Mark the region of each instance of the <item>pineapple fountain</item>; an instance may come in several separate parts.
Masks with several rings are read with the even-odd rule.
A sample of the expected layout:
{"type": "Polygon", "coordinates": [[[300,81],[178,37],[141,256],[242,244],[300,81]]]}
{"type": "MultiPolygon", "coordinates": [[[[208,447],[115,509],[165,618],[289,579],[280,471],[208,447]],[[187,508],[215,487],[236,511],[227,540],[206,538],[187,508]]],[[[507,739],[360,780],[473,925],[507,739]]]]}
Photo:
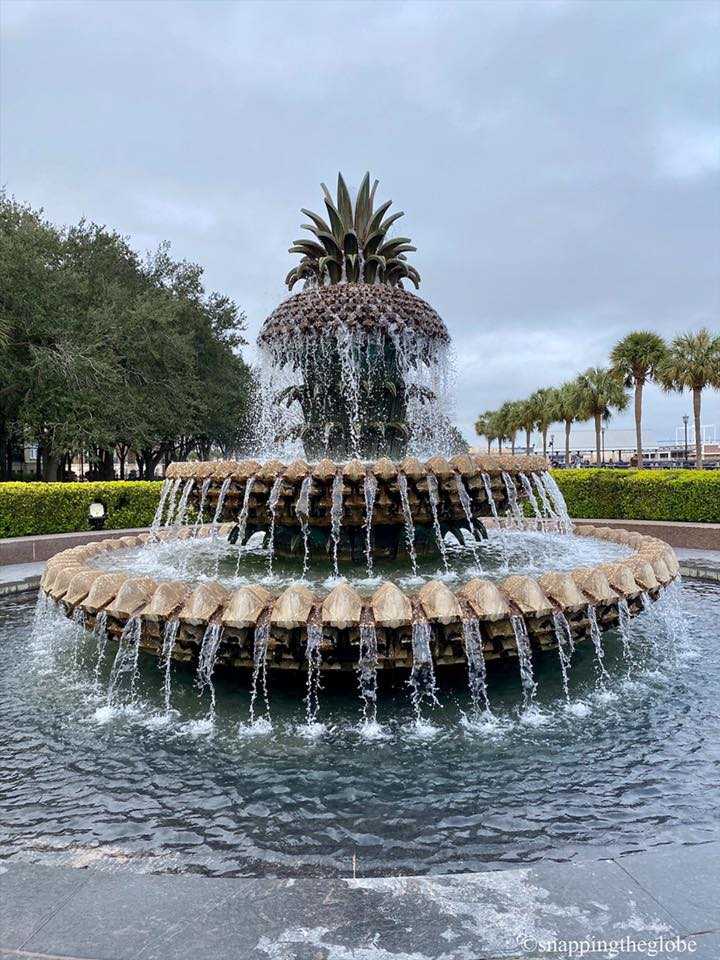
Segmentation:
{"type": "Polygon", "coordinates": [[[297,672],[306,679],[308,720],[317,717],[320,674],[356,674],[366,718],[374,719],[379,677],[409,680],[418,715],[423,701],[435,702],[435,669],[462,668],[476,709],[487,709],[486,663],[494,659],[518,664],[526,707],[534,696],[533,657],[548,649],[558,654],[565,690],[574,647],[584,639],[593,643],[602,677],[602,631],[616,627],[627,637],[628,624],[677,577],[679,568],[671,547],[657,539],[608,528],[574,527],[543,458],[527,456],[478,456],[457,447],[450,417],[449,334],[436,310],[402,285],[407,280],[417,289],[421,279],[406,257],[415,249],[407,238],[388,235],[401,213],[389,214],[390,201],[375,207],[376,187],[366,174],[354,201],[340,175],[335,199],[323,185],[327,219],[305,209],[310,236],[289,248],[302,257],[285,282],[304,286],[268,316],[258,338],[261,357],[258,457],[244,460],[173,463],[167,471],[151,532],[67,550],[50,561],[42,581],[41,598],[96,633],[103,652],[109,636],[118,641],[107,700],[117,696],[124,674],[135,670],[141,648],[161,658],[168,708],[172,665],[181,661],[196,669],[199,687],[210,687],[217,667],[234,668],[251,678],[253,720],[258,694],[267,695],[269,671],[297,672]],[[526,572],[527,536],[560,552],[569,544],[584,557],[597,554],[602,561],[526,572]]]}

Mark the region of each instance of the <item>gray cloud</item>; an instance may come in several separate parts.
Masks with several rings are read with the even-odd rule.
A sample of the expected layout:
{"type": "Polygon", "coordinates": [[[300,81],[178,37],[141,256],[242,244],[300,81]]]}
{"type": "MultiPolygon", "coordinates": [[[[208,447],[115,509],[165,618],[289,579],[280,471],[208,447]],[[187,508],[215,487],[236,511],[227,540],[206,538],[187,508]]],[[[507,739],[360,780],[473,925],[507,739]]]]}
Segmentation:
{"type": "MultiPolygon", "coordinates": [[[[294,258],[285,251],[300,230],[299,206],[320,206],[319,183],[342,169],[355,185],[367,168],[381,179],[381,193],[408,212],[401,226],[416,241],[424,294],[443,315],[455,339],[458,357],[458,420],[469,439],[477,412],[605,361],[614,340],[634,327],[651,326],[667,335],[705,323],[717,328],[720,305],[720,7],[693,2],[368,3],[6,3],[2,7],[2,179],[10,191],[64,222],[87,216],[120,229],[141,249],[170,238],[175,253],[205,263],[209,286],[231,293],[247,311],[252,334],[284,293],[282,281],[294,258]]],[[[646,409],[649,435],[672,436],[689,401],[651,391],[646,409]]],[[[720,396],[707,393],[704,419],[720,428],[720,396]]]]}

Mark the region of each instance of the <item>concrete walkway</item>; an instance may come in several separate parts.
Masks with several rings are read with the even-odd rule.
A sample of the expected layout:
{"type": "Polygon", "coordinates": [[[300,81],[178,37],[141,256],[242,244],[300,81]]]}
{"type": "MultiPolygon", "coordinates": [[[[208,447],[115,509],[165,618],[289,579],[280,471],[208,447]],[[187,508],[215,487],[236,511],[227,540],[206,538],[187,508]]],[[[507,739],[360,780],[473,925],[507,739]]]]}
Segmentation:
{"type": "Polygon", "coordinates": [[[666,946],[677,937],[684,942],[681,951],[700,960],[717,960],[720,954],[720,841],[693,846],[674,846],[602,860],[568,864],[554,863],[476,874],[428,877],[332,880],[217,879],[185,876],[116,874],[8,863],[0,874],[0,953],[10,957],[81,958],[96,960],[411,960],[478,960],[569,956],[559,941],[633,941],[616,950],[586,947],[585,957],[639,956],[639,942],[665,940],[667,954],[678,956],[666,946]]]}

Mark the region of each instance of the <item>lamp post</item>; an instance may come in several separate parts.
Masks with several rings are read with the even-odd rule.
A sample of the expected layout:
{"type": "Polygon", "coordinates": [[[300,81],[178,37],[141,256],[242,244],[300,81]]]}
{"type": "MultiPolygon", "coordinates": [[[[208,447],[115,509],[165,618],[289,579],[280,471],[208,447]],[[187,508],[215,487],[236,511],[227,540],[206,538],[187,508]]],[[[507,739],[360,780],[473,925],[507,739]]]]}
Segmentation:
{"type": "Polygon", "coordinates": [[[686,462],[688,459],[688,428],[689,416],[690,415],[686,414],[682,417],[684,425],[684,456],[686,462]]]}
{"type": "Polygon", "coordinates": [[[604,466],[605,464],[605,427],[602,427],[601,432],[602,441],[601,450],[601,465],[604,466]]]}

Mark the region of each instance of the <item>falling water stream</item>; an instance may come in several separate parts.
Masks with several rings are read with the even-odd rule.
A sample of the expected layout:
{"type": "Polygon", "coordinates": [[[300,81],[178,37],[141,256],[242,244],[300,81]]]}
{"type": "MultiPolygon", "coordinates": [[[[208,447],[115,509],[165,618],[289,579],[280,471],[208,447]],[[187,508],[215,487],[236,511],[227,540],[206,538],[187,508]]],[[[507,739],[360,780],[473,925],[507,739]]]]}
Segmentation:
{"type": "Polygon", "coordinates": [[[475,617],[463,619],[463,639],[467,661],[469,689],[471,698],[473,713],[476,717],[482,712],[490,712],[487,688],[486,667],[483,650],[479,620],[475,617]]]}
{"type": "Polygon", "coordinates": [[[207,495],[212,481],[212,477],[206,477],[202,483],[197,515],[193,530],[194,536],[198,535],[202,526],[204,518],[204,511],[207,499],[207,495]]]}
{"type": "Polygon", "coordinates": [[[126,674],[130,674],[130,700],[133,700],[138,667],[140,637],[142,624],[140,618],[136,616],[128,620],[121,634],[107,687],[107,705],[110,707],[115,705],[115,699],[121,679],[126,674]]]}
{"type": "Polygon", "coordinates": [[[162,523],[162,519],[166,502],[170,491],[173,485],[173,481],[167,477],[163,482],[160,495],[160,499],[150,529],[150,536],[152,540],[156,539],[158,531],[162,523]]]}
{"type": "Polygon", "coordinates": [[[377,636],[374,621],[368,620],[361,623],[359,628],[360,638],[360,647],[358,665],[358,681],[363,711],[364,722],[369,725],[375,725],[377,721],[377,683],[378,657],[377,636]]]}
{"type": "Polygon", "coordinates": [[[322,629],[318,624],[310,623],[307,628],[306,658],[308,666],[305,703],[306,707],[306,727],[311,731],[316,725],[319,712],[319,692],[321,688],[320,681],[322,629]]]}
{"type": "Polygon", "coordinates": [[[366,543],[366,552],[367,574],[368,578],[373,578],[372,534],[372,527],[375,501],[377,492],[378,485],[376,477],[371,473],[366,473],[364,480],[365,517],[366,543]]]}
{"type": "Polygon", "coordinates": [[[530,643],[526,625],[523,616],[512,616],[511,622],[515,638],[518,655],[519,668],[523,694],[522,706],[525,711],[531,706],[537,691],[537,684],[534,678],[530,643]]]}
{"type": "Polygon", "coordinates": [[[571,628],[566,616],[562,611],[555,611],[553,614],[554,630],[557,643],[562,676],[563,687],[566,700],[568,703],[570,699],[569,688],[569,674],[572,654],[574,650],[574,643],[571,628]]]}
{"type": "Polygon", "coordinates": [[[459,473],[455,473],[455,478],[456,486],[460,502],[463,509],[468,526],[469,538],[469,542],[475,563],[479,563],[479,558],[476,545],[475,528],[472,512],[472,502],[462,477],[459,473]]]}
{"type": "Polygon", "coordinates": [[[271,489],[267,505],[270,516],[270,527],[267,538],[268,542],[268,574],[271,578],[273,574],[273,567],[275,540],[276,508],[281,494],[283,484],[283,480],[282,476],[278,476],[275,480],[271,489]]]}
{"type": "Polygon", "coordinates": [[[232,477],[226,477],[223,481],[219,491],[217,503],[211,526],[211,538],[214,539],[218,536],[218,528],[220,524],[227,493],[232,482],[232,477]]]}
{"type": "Polygon", "coordinates": [[[430,644],[432,636],[431,626],[427,620],[417,619],[412,624],[411,642],[412,650],[412,664],[410,678],[408,682],[411,689],[411,697],[417,724],[423,723],[423,705],[426,701],[430,706],[438,706],[436,681],[430,644]]]}
{"type": "Polygon", "coordinates": [[[310,497],[312,482],[312,477],[308,476],[303,479],[298,498],[294,509],[300,523],[303,539],[303,544],[304,548],[303,557],[302,578],[304,579],[308,571],[309,561],[309,527],[310,505],[310,497]]]}
{"type": "Polygon", "coordinates": [[[269,617],[266,616],[256,627],[254,636],[253,655],[253,666],[249,712],[251,726],[256,723],[255,706],[258,695],[258,682],[260,684],[266,717],[270,723],[270,707],[267,682],[267,656],[270,633],[270,626],[269,617]]]}
{"type": "Polygon", "coordinates": [[[339,470],[334,476],[331,493],[331,533],[333,565],[333,572],[335,577],[339,576],[338,557],[338,551],[340,540],[342,519],[343,515],[343,499],[344,485],[342,473],[339,470]]]}
{"type": "Polygon", "coordinates": [[[543,516],[537,499],[533,491],[531,482],[525,473],[521,473],[520,476],[521,483],[531,506],[535,517],[538,520],[540,525],[542,525],[543,516]]]}
{"type": "Polygon", "coordinates": [[[413,576],[417,576],[417,560],[415,548],[415,530],[408,497],[407,482],[406,476],[402,473],[398,473],[397,480],[400,495],[405,528],[406,545],[412,568],[413,576]]]}
{"type": "Polygon", "coordinates": [[[590,627],[590,636],[595,650],[598,673],[598,683],[601,688],[604,688],[606,683],[610,678],[604,664],[604,651],[601,633],[598,622],[595,608],[592,604],[588,604],[587,611],[587,615],[590,627]]]}
{"type": "Polygon", "coordinates": [[[213,676],[218,652],[222,637],[223,628],[221,623],[217,622],[208,624],[204,634],[200,650],[196,678],[196,685],[200,697],[207,688],[210,695],[210,707],[208,713],[210,719],[214,718],[216,705],[216,696],[213,676]]]}
{"type": "Polygon", "coordinates": [[[162,665],[164,677],[163,688],[165,712],[169,714],[171,707],[171,685],[172,657],[179,627],[179,619],[175,618],[167,621],[164,630],[162,650],[162,665]]]}
{"type": "Polygon", "coordinates": [[[438,546],[440,550],[445,571],[449,572],[449,567],[447,553],[447,548],[442,533],[438,513],[439,496],[437,480],[433,474],[428,473],[426,479],[435,535],[438,546]]]}

